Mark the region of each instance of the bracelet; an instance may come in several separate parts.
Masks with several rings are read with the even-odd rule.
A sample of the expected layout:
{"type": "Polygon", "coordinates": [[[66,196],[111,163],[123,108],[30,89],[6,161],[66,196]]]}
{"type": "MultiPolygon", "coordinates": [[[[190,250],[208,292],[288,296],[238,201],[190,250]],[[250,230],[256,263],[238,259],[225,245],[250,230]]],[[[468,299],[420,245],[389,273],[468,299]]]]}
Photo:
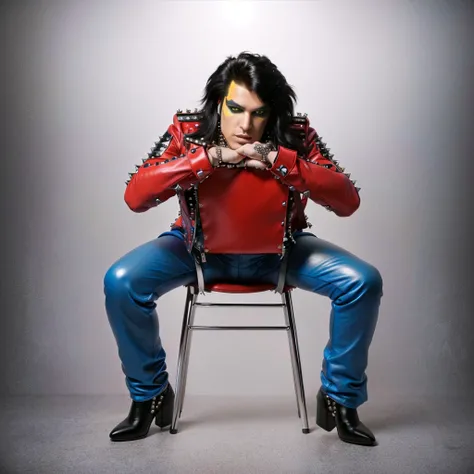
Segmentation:
{"type": "Polygon", "coordinates": [[[217,146],[216,148],[216,152],[218,160],[217,167],[234,168],[238,167],[237,166],[237,164],[228,163],[224,163],[223,161],[222,154],[222,150],[220,146],[217,146]]]}
{"type": "Polygon", "coordinates": [[[222,167],[223,163],[222,152],[221,148],[218,145],[216,148],[216,152],[218,160],[217,167],[222,167]]]}

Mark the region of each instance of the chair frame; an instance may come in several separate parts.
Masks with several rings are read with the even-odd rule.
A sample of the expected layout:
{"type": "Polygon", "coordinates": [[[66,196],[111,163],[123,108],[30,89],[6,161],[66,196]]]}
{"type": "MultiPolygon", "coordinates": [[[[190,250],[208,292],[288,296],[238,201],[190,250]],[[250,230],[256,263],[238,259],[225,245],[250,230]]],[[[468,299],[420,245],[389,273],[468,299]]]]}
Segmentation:
{"type": "MultiPolygon", "coordinates": [[[[174,434],[178,433],[178,423],[182,413],[185,395],[187,375],[189,363],[192,332],[196,330],[285,330],[288,334],[292,366],[293,378],[296,397],[298,417],[302,420],[302,432],[306,435],[309,431],[306,402],[300,354],[298,342],[291,293],[291,289],[285,288],[281,294],[282,303],[232,303],[198,302],[199,290],[193,285],[189,285],[187,290],[180,341],[177,369],[175,402],[170,433],[174,434]],[[206,326],[194,325],[194,320],[197,307],[282,307],[285,319],[285,325],[281,326],[206,326]]],[[[206,290],[206,294],[213,291],[206,290]]],[[[248,288],[252,288],[251,284],[248,288]]],[[[224,293],[226,291],[218,291],[224,293]]]]}

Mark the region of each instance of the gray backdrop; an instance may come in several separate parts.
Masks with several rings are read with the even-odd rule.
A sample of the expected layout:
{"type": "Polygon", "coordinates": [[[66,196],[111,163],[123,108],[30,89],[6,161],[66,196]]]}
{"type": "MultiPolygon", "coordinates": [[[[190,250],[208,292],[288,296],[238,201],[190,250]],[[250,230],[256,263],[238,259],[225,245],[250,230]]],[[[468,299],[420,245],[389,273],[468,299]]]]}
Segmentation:
{"type": "MultiPolygon", "coordinates": [[[[104,311],[103,277],[108,267],[125,252],[167,230],[179,210],[175,199],[144,214],[133,214],[123,202],[124,180],[168,126],[177,108],[197,108],[207,77],[226,56],[246,50],[268,55],[280,68],[299,95],[298,111],[308,113],[313,125],[361,188],[362,207],[351,218],[339,218],[310,202],[308,213],[315,234],[343,246],[378,267],[384,279],[384,297],[369,360],[369,399],[394,392],[418,397],[470,390],[474,386],[471,365],[474,326],[469,303],[472,291],[470,221],[473,214],[469,200],[472,177],[472,85],[473,3],[432,1],[230,2],[23,1],[1,3],[0,35],[2,53],[2,262],[1,390],[2,394],[126,394],[115,342],[104,311]]],[[[293,389],[286,335],[278,333],[198,333],[194,335],[187,394],[291,394],[293,389]]],[[[314,396],[319,386],[322,352],[327,340],[330,300],[297,290],[294,299],[307,396],[314,396]]],[[[181,287],[163,297],[158,304],[162,334],[173,384],[185,292],[181,287]]],[[[219,315],[218,311],[196,314],[201,322],[249,323],[258,316],[237,310],[219,315]]],[[[258,318],[258,325],[282,320],[280,312],[266,311],[258,318]]],[[[274,293],[253,297],[258,301],[278,299],[274,293]]]]}

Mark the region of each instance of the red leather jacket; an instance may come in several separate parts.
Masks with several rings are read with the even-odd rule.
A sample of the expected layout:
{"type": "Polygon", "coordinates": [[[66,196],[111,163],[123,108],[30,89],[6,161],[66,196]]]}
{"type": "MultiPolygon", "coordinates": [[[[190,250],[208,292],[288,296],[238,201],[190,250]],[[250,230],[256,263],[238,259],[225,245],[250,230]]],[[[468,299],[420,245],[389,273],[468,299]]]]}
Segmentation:
{"type": "Polygon", "coordinates": [[[298,157],[296,151],[278,145],[277,159],[269,170],[214,168],[209,161],[206,150],[207,143],[190,139],[185,135],[196,131],[200,121],[200,112],[178,111],[173,118],[173,122],[148,155],[130,176],[125,192],[125,201],[133,212],[143,212],[177,195],[180,203],[180,215],[172,227],[183,227],[188,250],[198,249],[203,256],[206,252],[219,253],[273,253],[284,254],[294,231],[308,228],[308,223],[304,211],[308,198],[339,216],[351,216],[360,206],[359,189],[329,152],[305,115],[294,116],[292,127],[300,131],[312,149],[307,157],[298,157]]]}

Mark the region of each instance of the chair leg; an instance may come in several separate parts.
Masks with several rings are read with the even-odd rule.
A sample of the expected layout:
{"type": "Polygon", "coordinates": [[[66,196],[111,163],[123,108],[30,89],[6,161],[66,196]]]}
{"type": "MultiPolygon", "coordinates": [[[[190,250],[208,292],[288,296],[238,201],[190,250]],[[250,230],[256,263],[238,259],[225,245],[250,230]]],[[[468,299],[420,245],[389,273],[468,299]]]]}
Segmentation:
{"type": "Polygon", "coordinates": [[[286,323],[289,327],[288,333],[294,380],[299,416],[302,414],[303,433],[309,433],[309,429],[307,413],[306,402],[301,362],[294,315],[291,295],[289,291],[282,293],[283,306],[286,323]]]}
{"type": "Polygon", "coordinates": [[[181,334],[177,368],[176,387],[175,404],[174,404],[172,424],[171,423],[170,433],[174,434],[178,432],[178,419],[182,408],[183,396],[182,396],[185,383],[185,363],[187,355],[190,319],[196,297],[193,293],[191,288],[188,286],[184,311],[181,334]]]}
{"type": "Polygon", "coordinates": [[[187,339],[183,368],[183,375],[180,405],[180,410],[178,415],[180,418],[183,410],[186,389],[187,383],[187,379],[189,363],[191,348],[191,344],[193,335],[193,331],[188,328],[193,326],[196,309],[195,303],[197,302],[197,295],[193,294],[188,322],[187,339]]]}
{"type": "Polygon", "coordinates": [[[284,306],[285,323],[289,328],[290,333],[288,333],[290,345],[291,355],[291,362],[294,385],[296,397],[298,417],[301,418],[300,401],[298,393],[298,385],[297,364],[296,359],[293,355],[292,346],[292,338],[291,334],[292,326],[289,319],[287,311],[287,303],[282,294],[282,298],[284,306]]]}

